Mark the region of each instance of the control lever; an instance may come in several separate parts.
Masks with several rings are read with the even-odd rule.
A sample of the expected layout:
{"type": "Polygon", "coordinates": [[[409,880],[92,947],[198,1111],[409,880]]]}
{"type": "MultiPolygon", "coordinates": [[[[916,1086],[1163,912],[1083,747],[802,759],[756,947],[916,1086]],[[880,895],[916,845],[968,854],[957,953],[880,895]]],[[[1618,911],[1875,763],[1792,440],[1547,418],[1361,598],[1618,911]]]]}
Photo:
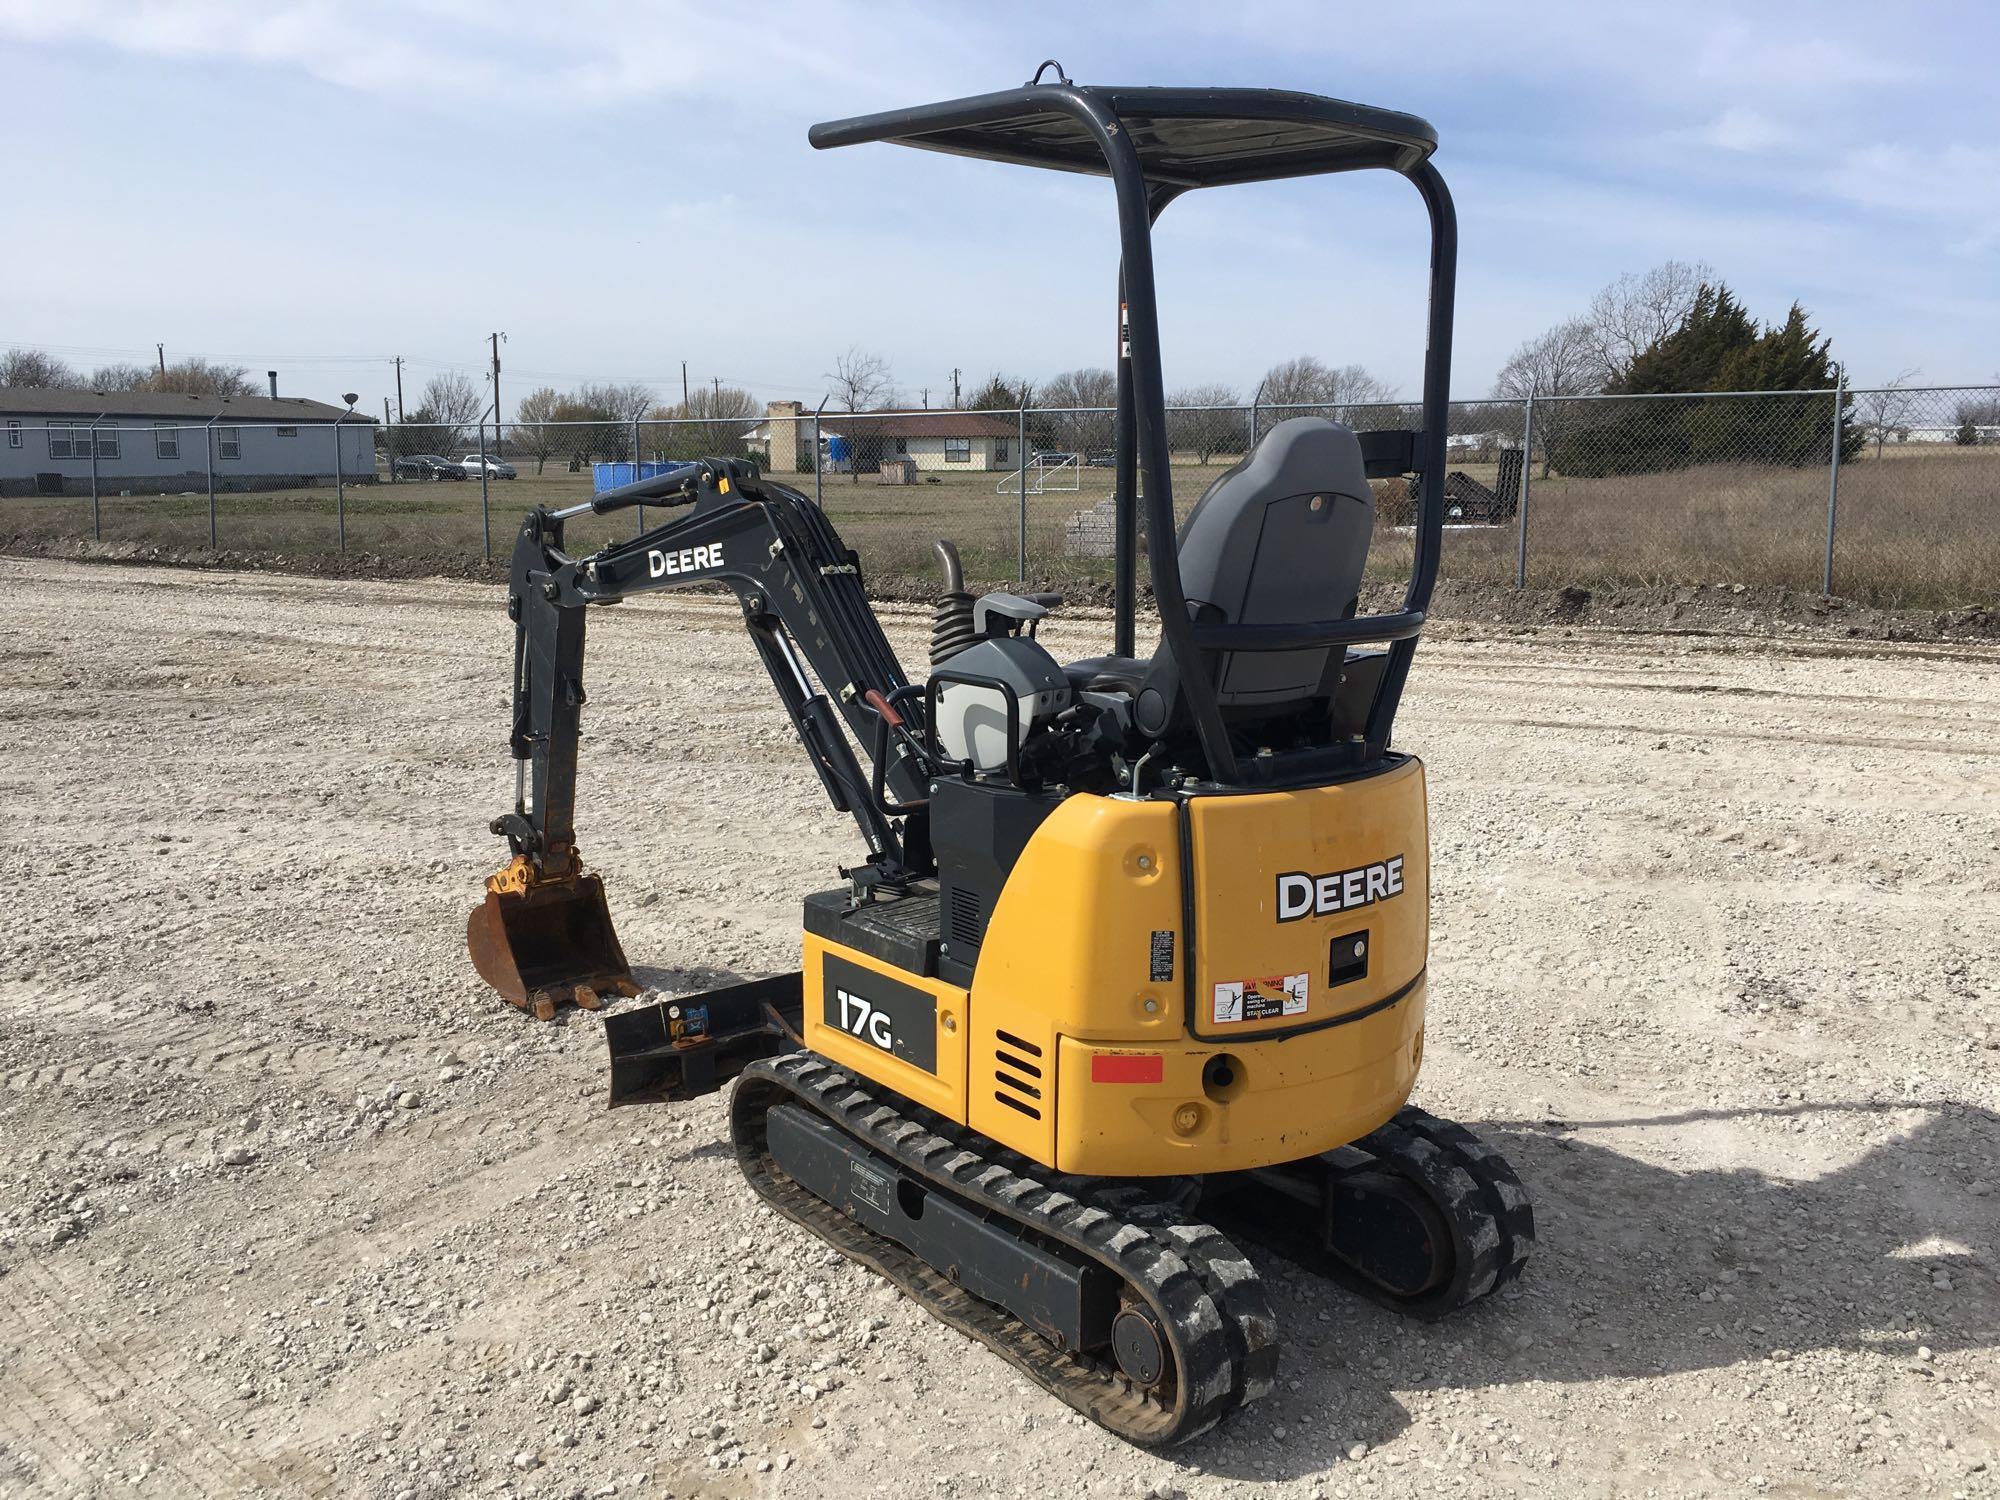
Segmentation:
{"type": "Polygon", "coordinates": [[[973,606],[974,631],[983,638],[1018,634],[1025,624],[1032,636],[1034,623],[1064,601],[1059,593],[1016,594],[1006,591],[996,591],[981,596],[973,606]]]}

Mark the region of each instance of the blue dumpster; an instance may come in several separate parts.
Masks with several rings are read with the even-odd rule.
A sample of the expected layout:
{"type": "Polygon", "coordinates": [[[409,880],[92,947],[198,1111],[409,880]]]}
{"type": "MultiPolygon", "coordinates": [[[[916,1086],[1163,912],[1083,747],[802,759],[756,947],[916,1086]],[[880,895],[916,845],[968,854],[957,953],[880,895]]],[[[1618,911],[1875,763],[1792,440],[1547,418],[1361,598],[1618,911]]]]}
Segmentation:
{"type": "Polygon", "coordinates": [[[600,493],[642,480],[655,477],[682,466],[685,461],[646,461],[635,465],[630,462],[599,462],[593,464],[593,492],[600,493]]]}

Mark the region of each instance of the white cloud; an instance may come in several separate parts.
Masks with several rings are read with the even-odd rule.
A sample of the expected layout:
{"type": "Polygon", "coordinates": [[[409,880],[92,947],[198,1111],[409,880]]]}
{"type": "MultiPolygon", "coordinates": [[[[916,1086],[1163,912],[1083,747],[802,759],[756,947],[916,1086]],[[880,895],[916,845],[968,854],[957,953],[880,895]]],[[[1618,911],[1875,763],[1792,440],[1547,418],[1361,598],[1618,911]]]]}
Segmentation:
{"type": "MultiPolygon", "coordinates": [[[[486,5],[444,0],[407,4],[303,0],[0,0],[0,34],[22,42],[98,47],[178,61],[211,61],[294,70],[326,83],[392,99],[449,99],[519,107],[591,108],[636,98],[713,96],[742,88],[747,77],[780,73],[795,86],[847,82],[864,76],[865,48],[825,45],[824,38],[856,35],[869,29],[862,20],[846,21],[855,0],[816,6],[810,28],[771,24],[769,16],[750,7],[703,6],[691,0],[590,0],[560,5],[498,0],[486,5]]],[[[897,29],[907,44],[941,39],[939,24],[920,14],[901,18],[897,29]]]]}
{"type": "Polygon", "coordinates": [[[1995,202],[1994,183],[2000,180],[2000,150],[1956,143],[1939,150],[1917,150],[1899,145],[1877,144],[1849,152],[1829,176],[1830,190],[1855,203],[1916,222],[1932,224],[1949,237],[1942,247],[1957,255],[1980,255],[2000,249],[2000,202],[1995,202]]]}
{"type": "Polygon", "coordinates": [[[1727,91],[1751,88],[1763,97],[1775,92],[1823,95],[1830,89],[1912,81],[1924,71],[1897,53],[1897,46],[1886,42],[1867,46],[1803,32],[1804,18],[1779,14],[1759,25],[1738,19],[1700,25],[1692,16],[1683,18],[1693,27],[1707,32],[1695,56],[1694,77],[1727,91]]]}
{"type": "Polygon", "coordinates": [[[1800,133],[1755,110],[1740,106],[1733,106],[1726,109],[1709,124],[1701,134],[1706,143],[1721,149],[1746,153],[1761,153],[1790,146],[1800,140],[1800,133]]]}

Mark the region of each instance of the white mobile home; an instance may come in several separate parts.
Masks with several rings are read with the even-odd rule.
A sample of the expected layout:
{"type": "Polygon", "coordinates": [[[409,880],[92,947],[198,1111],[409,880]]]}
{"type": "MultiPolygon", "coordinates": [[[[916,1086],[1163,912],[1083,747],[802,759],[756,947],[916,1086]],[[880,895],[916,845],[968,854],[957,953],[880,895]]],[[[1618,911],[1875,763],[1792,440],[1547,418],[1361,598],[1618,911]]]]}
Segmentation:
{"type": "MultiPolygon", "coordinates": [[[[885,464],[907,459],[917,470],[928,472],[988,472],[1014,469],[1019,460],[1017,415],[947,409],[905,413],[828,413],[818,418],[823,464],[832,471],[874,474],[885,464]]],[[[745,430],[742,441],[773,473],[808,472],[814,417],[794,401],[771,401],[766,420],[745,430]],[[802,467],[797,459],[802,452],[809,459],[802,467]]]]}
{"type": "Polygon", "coordinates": [[[349,482],[373,482],[376,476],[373,420],[335,406],[301,398],[207,396],[35,388],[0,388],[0,495],[89,494],[93,481],[101,492],[163,493],[205,489],[211,465],[218,491],[258,490],[332,483],[337,471],[349,482]]]}

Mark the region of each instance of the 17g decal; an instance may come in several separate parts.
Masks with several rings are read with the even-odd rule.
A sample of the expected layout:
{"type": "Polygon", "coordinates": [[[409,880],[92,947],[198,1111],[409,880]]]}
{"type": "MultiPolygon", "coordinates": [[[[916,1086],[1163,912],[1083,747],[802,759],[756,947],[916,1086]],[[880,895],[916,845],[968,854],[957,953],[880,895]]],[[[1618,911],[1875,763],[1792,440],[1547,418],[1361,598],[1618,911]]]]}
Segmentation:
{"type": "Polygon", "coordinates": [[[842,1029],[884,1051],[894,1051],[894,1036],[889,1016],[867,999],[842,988],[836,988],[834,993],[838,1004],[838,1023],[842,1029]]]}

